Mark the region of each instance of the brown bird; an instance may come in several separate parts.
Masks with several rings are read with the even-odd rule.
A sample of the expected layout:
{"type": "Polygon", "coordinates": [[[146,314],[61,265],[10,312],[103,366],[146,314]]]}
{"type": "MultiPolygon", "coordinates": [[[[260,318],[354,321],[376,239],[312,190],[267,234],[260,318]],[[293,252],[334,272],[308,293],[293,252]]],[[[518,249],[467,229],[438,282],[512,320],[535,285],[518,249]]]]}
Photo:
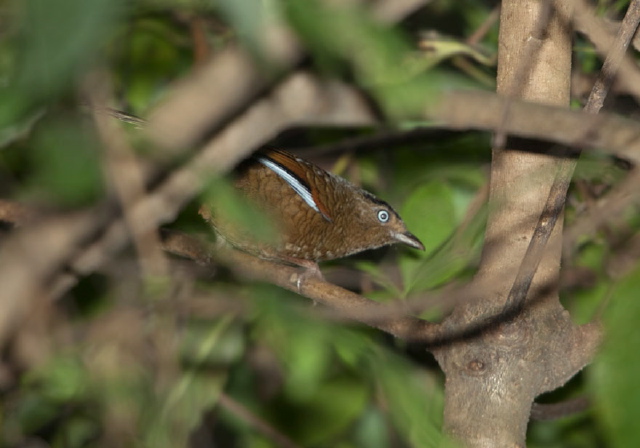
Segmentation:
{"type": "Polygon", "coordinates": [[[239,166],[236,172],[235,187],[254,205],[274,223],[277,233],[275,241],[259,241],[246,229],[224,218],[224,211],[213,203],[204,203],[198,211],[214,228],[218,235],[232,246],[261,258],[303,266],[319,275],[318,262],[344,257],[355,253],[396,243],[403,243],[416,249],[425,250],[420,240],[408,231],[403,221],[390,205],[342,178],[284,151],[272,150],[259,152],[239,166]]]}

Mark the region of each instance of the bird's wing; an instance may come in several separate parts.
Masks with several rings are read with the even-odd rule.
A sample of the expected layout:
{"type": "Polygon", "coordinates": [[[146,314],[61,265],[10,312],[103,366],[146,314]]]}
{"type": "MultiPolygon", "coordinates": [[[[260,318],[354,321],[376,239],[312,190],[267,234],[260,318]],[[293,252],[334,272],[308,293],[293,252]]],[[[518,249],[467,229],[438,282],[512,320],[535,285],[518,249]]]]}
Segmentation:
{"type": "Polygon", "coordinates": [[[327,221],[332,222],[332,218],[328,208],[321,198],[320,192],[316,187],[314,182],[309,182],[309,175],[314,173],[308,170],[320,169],[303,160],[298,158],[292,154],[281,150],[269,150],[271,151],[260,153],[257,157],[258,161],[278,175],[281,178],[314,210],[322,215],[327,221]]]}

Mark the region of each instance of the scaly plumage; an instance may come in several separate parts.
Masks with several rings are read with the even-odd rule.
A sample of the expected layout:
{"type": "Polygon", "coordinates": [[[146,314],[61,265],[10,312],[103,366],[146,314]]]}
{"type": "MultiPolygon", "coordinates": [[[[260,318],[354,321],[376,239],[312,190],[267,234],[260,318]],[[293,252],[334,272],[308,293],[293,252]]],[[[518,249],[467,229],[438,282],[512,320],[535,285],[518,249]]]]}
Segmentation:
{"type": "Polygon", "coordinates": [[[390,205],[343,179],[289,153],[279,150],[271,150],[258,153],[238,167],[235,185],[247,199],[272,220],[278,231],[278,240],[267,243],[256,241],[247,229],[242,229],[224,219],[224,210],[215,210],[215,205],[207,203],[200,208],[200,213],[214,228],[221,237],[237,248],[263,258],[309,266],[317,262],[344,257],[362,251],[396,243],[403,243],[414,248],[424,250],[422,243],[408,231],[403,221],[390,205]]]}

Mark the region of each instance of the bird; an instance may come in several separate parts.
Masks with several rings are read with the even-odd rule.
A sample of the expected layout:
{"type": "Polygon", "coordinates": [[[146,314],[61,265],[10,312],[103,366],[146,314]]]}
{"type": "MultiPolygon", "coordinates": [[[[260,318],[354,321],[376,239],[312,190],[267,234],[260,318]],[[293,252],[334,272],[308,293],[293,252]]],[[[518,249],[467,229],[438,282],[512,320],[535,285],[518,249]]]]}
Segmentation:
{"type": "Polygon", "coordinates": [[[424,244],[409,231],[398,213],[386,202],[342,178],[288,152],[278,149],[268,149],[257,152],[237,167],[233,184],[242,197],[259,210],[263,216],[270,220],[276,231],[275,239],[267,241],[256,238],[248,228],[226,218],[224,208],[209,199],[201,204],[199,213],[223,242],[235,248],[263,259],[306,268],[310,275],[322,276],[319,269],[318,262],[341,258],[367,250],[398,243],[424,251],[424,244]]]}

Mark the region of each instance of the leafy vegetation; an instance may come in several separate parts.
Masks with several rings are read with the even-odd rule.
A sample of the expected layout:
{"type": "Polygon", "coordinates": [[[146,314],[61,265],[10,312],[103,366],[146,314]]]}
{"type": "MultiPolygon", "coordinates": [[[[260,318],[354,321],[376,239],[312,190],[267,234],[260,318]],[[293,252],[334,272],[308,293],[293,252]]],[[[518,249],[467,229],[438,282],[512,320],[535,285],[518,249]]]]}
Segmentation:
{"type": "MultiPolygon", "coordinates": [[[[222,0],[218,1],[14,0],[0,4],[0,197],[49,213],[70,213],[108,203],[114,195],[102,141],[85,109],[84,85],[90,72],[104,69],[110,76],[117,108],[145,117],[166,98],[174,83],[232,44],[246,45],[256,58],[268,64],[262,53],[265,24],[277,18],[291,28],[307,51],[304,69],[354,85],[374,103],[388,130],[423,130],[421,138],[376,147],[376,129],[307,126],[279,135],[275,141],[286,148],[306,147],[308,155],[331,167],[315,148],[328,148],[346,139],[371,138],[371,149],[354,151],[335,165],[346,176],[393,204],[427,249],[424,253],[393,247],[323,265],[325,276],[380,302],[422,300],[421,317],[440,320],[453,304],[432,298],[470,280],[480,260],[486,208],[487,176],[491,155],[487,134],[443,132],[422,117],[425,104],[452,88],[491,89],[495,71],[498,23],[490,24],[478,46],[464,41],[492,15],[497,2],[478,0],[429,2],[396,25],[376,18],[367,2],[222,0]],[[435,52],[419,52],[420,35],[437,30],[435,52]]],[[[170,279],[150,279],[141,274],[134,250],[121,252],[54,300],[45,292],[5,347],[0,372],[0,446],[251,447],[287,446],[384,448],[446,446],[441,430],[445,382],[433,357],[424,350],[327,313],[297,295],[260,282],[248,281],[223,266],[206,270],[178,258],[172,259],[170,279]],[[254,418],[289,442],[267,435],[254,418]]],[[[580,235],[563,267],[567,273],[562,299],[576,321],[585,322],[603,314],[608,337],[595,365],[543,401],[556,401],[586,393],[593,400],[589,411],[551,422],[533,422],[529,430],[530,446],[629,447],[640,438],[635,420],[640,412],[640,396],[635,391],[636,372],[640,372],[636,253],[625,248],[639,227],[636,210],[626,210],[625,219],[592,235],[580,235]]],[[[610,160],[588,156],[580,168],[567,206],[568,226],[591,201],[598,200],[628,173],[610,160]]],[[[198,200],[211,195],[236,204],[217,178],[170,226],[188,233],[212,234],[196,213],[198,200]]],[[[587,40],[576,42],[576,76],[590,78],[600,65],[587,40]]],[[[137,129],[126,128],[140,159],[154,154],[137,129]]],[[[602,13],[617,19],[627,2],[598,2],[602,13]]],[[[239,219],[254,224],[255,217],[239,206],[239,219]]],[[[160,178],[185,161],[173,159],[160,178]]],[[[3,227],[7,240],[13,232],[10,223],[3,227]]]]}

